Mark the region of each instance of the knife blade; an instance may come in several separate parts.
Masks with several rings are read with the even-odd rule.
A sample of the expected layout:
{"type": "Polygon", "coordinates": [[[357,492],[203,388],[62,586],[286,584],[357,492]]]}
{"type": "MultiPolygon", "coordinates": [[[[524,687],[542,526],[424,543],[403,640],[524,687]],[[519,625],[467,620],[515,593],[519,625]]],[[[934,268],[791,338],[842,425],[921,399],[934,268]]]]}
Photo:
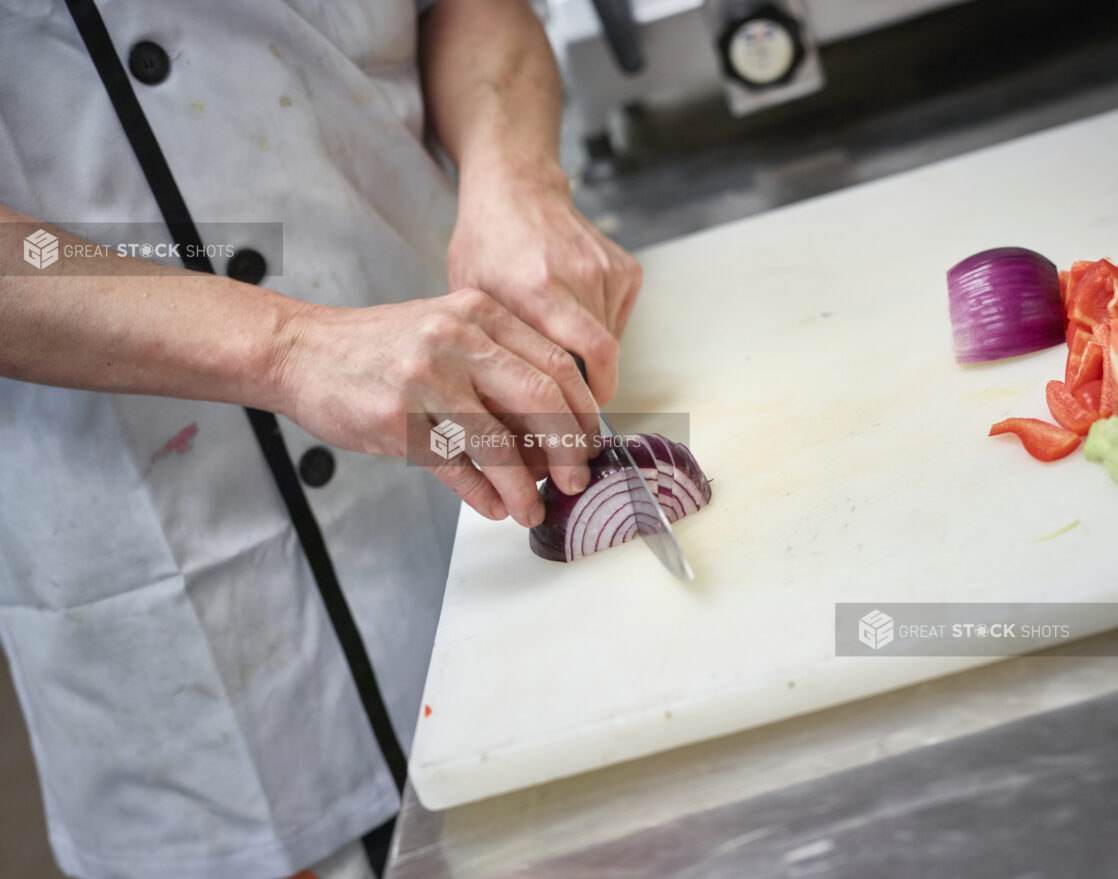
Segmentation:
{"type": "MultiPolygon", "coordinates": [[[[605,453],[612,456],[613,463],[628,474],[625,481],[636,516],[638,534],[662,564],[677,578],[684,581],[693,581],[693,572],[662,508],[642,475],[624,441],[606,417],[599,410],[599,427],[602,437],[608,440],[605,453]]],[[[570,351],[585,381],[587,379],[586,365],[582,358],[570,351]]]]}

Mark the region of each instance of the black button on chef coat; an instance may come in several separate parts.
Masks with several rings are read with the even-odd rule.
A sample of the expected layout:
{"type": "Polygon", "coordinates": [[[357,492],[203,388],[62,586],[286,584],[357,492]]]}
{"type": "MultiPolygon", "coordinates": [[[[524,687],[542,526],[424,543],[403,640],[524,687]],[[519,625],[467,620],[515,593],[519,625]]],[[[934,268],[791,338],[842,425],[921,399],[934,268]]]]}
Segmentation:
{"type": "Polygon", "coordinates": [[[130,52],[128,62],[130,71],[137,80],[148,85],[153,85],[163,82],[170,74],[170,58],[164,49],[156,43],[149,41],[140,41],[133,46],[130,52]]]}

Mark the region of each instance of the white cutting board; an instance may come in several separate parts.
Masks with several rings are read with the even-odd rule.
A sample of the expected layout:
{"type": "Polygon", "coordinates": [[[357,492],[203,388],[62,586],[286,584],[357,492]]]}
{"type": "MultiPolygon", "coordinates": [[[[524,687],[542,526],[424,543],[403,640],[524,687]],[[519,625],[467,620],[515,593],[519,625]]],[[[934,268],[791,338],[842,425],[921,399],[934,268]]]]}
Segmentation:
{"type": "Polygon", "coordinates": [[[1079,453],[1049,466],[1031,460],[1013,438],[987,439],[988,425],[1009,415],[1046,417],[1044,382],[1064,373],[1061,347],[1001,364],[961,368],[953,360],[944,274],[957,260],[988,247],[1017,244],[1044,253],[1059,265],[1118,253],[1118,113],[1111,113],[653,247],[642,253],[645,287],[624,341],[621,390],[608,410],[690,412],[692,449],[714,483],[712,505],[677,525],[677,534],[697,573],[689,587],[670,578],[640,541],[567,565],[544,561],[529,552],[525,530],[463,509],[425,693],[409,769],[423,805],[436,810],[753,726],[993,661],[987,658],[834,657],[834,603],[841,601],[1115,601],[1118,487],[1079,453]],[[1036,542],[1078,519],[1079,525],[1058,538],[1036,542]]]}

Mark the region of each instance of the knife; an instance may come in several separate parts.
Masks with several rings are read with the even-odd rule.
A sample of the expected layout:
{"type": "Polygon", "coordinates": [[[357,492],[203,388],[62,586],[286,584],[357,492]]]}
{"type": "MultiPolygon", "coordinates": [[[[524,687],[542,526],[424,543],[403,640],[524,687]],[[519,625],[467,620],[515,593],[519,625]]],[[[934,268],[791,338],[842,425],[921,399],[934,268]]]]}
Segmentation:
{"type": "MultiPolygon", "coordinates": [[[[627,473],[626,483],[636,515],[638,533],[662,564],[677,578],[684,581],[692,581],[694,576],[662,508],[642,475],[626,445],[605,415],[599,411],[599,427],[601,435],[608,441],[607,454],[612,455],[614,463],[627,473]]],[[[579,355],[569,352],[574,359],[584,380],[588,382],[586,364],[579,355]]]]}

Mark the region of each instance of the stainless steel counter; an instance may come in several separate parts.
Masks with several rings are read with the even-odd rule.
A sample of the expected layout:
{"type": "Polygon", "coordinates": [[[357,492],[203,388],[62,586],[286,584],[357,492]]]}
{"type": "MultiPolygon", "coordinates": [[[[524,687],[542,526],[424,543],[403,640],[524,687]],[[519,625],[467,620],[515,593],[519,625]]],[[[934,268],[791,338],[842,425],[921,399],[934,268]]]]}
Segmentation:
{"type": "Polygon", "coordinates": [[[409,788],[394,842],[389,879],[579,879],[585,877],[680,879],[814,875],[868,879],[901,876],[1059,876],[1071,879],[1118,874],[1118,632],[1091,639],[1096,657],[1038,653],[817,713],[439,813],[426,812],[409,788]]]}

